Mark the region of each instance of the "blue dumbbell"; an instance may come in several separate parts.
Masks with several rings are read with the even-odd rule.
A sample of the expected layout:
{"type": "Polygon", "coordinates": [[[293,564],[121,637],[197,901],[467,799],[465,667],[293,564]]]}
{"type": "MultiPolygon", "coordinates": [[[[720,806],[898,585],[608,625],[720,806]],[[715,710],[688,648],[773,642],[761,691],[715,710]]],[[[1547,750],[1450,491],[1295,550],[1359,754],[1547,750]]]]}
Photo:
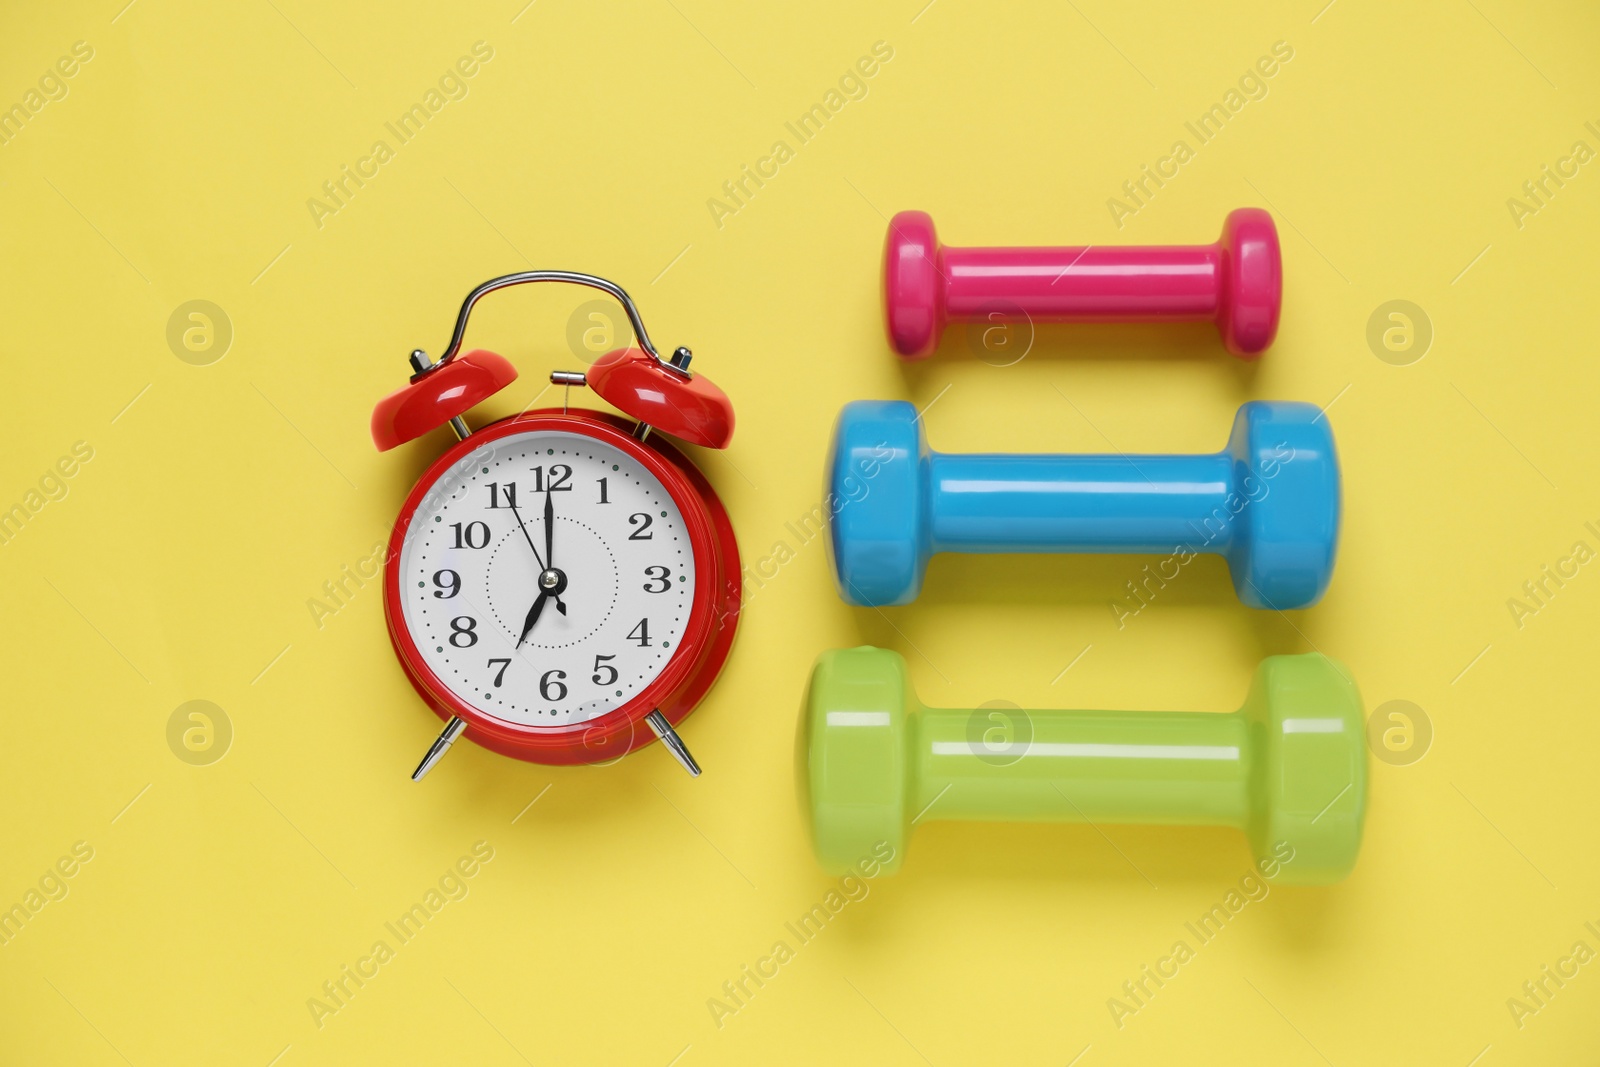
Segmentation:
{"type": "Polygon", "coordinates": [[[935,553],[1161,553],[1186,561],[1188,554],[1206,552],[1225,556],[1240,600],[1251,607],[1289,609],[1309,607],[1322,597],[1334,566],[1340,510],[1340,478],[1333,436],[1326,417],[1313,405],[1291,402],[1249,402],[1239,409],[1225,450],[1201,455],[943,454],[928,449],[915,408],[904,401],[857,401],[844,406],[827,463],[833,510],[830,545],[839,592],[849,603],[874,606],[910,603],[919,594],[928,558],[935,553]]]}

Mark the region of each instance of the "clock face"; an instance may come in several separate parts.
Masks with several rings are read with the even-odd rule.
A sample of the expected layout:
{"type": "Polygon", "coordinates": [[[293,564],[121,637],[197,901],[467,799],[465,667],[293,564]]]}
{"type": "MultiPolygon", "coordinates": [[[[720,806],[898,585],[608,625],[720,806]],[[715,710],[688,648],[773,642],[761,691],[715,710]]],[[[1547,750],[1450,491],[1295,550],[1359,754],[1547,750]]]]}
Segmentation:
{"type": "Polygon", "coordinates": [[[443,473],[424,495],[405,534],[398,566],[403,623],[431,672],[463,703],[491,717],[532,727],[583,724],[620,708],[658,677],[680,648],[694,600],[695,560],[683,515],[667,489],[644,465],[613,445],[579,433],[534,430],[500,437],[469,453],[443,473]]]}

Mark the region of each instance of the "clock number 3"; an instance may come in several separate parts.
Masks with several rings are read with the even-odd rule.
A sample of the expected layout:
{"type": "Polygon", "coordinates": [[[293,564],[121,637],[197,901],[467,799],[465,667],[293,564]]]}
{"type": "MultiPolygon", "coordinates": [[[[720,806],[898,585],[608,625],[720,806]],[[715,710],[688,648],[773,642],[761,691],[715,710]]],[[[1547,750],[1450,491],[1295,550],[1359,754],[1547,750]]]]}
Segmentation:
{"type": "Polygon", "coordinates": [[[644,569],[645,577],[650,580],[642,587],[646,592],[656,594],[667,592],[671,588],[670,571],[668,567],[662,566],[651,566],[644,569]]]}

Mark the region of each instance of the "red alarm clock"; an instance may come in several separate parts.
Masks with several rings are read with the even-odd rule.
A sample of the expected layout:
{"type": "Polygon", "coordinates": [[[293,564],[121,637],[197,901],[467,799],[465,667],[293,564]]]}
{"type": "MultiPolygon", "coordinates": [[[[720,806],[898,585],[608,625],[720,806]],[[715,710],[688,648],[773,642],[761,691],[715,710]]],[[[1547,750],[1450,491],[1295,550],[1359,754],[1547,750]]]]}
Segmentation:
{"type": "Polygon", "coordinates": [[[461,734],[498,753],[547,765],[612,761],[659,736],[691,776],[700,769],[674,728],[706,694],[728,657],[741,604],[740,558],[728,515],[706,478],[663,435],[718,450],[728,445],[735,425],[731,402],[712,382],[690,371],[687,347],[661,359],[627,293],[606,279],[574,272],[534,271],[494,278],[473,290],[462,305],[449,346],[438,363],[414,350],[410,384],[380,401],[372,415],[372,438],[382,452],[448,424],[459,440],[429,468],[406,498],[391,536],[384,579],[386,621],[397,656],[416,690],[446,724],[411,777],[421,779],[461,734]],[[496,289],[546,280],[591,286],[617,298],[627,313],[638,346],[608,352],[585,373],[554,371],[553,384],[588,386],[627,417],[567,407],[530,410],[470,431],[463,418],[470,408],[512,383],[518,375],[506,358],[485,350],[460,351],[470,311],[480,298],[496,289]]]}

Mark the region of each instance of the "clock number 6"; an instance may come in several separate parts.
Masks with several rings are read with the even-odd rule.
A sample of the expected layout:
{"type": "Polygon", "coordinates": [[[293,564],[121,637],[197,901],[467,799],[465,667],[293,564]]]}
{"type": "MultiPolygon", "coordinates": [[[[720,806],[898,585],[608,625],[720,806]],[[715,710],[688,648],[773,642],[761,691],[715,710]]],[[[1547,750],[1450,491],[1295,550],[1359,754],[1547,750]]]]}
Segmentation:
{"type": "Polygon", "coordinates": [[[663,593],[671,589],[670,571],[668,567],[662,566],[651,566],[644,569],[644,574],[650,580],[642,587],[646,592],[656,594],[663,593]]]}
{"type": "Polygon", "coordinates": [[[477,643],[478,637],[475,631],[476,619],[466,616],[461,616],[451,620],[451,626],[452,632],[449,638],[449,643],[453,646],[459,648],[466,648],[471,647],[477,643]]]}
{"type": "Polygon", "coordinates": [[[566,685],[561,681],[567,676],[564,671],[556,669],[547,672],[541,677],[539,686],[541,697],[546,700],[553,701],[559,701],[565,698],[568,691],[566,685]]]}

